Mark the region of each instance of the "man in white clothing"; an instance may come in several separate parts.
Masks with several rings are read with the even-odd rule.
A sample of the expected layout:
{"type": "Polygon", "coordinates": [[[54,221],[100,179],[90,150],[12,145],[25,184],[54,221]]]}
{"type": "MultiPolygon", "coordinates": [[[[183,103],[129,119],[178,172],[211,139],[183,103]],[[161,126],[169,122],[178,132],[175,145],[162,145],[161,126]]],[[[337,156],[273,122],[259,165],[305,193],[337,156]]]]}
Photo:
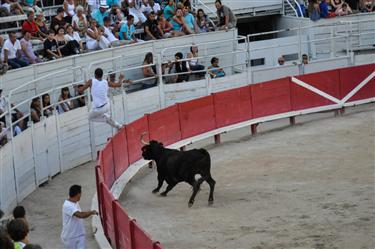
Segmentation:
{"type": "Polygon", "coordinates": [[[115,87],[121,87],[124,82],[125,77],[121,74],[118,82],[109,82],[103,78],[103,71],[100,67],[95,70],[95,77],[87,81],[83,87],[83,91],[89,87],[91,88],[92,102],[92,108],[89,114],[89,120],[95,122],[106,122],[113,127],[117,129],[121,129],[122,125],[112,119],[110,115],[110,104],[108,96],[109,87],[117,88],[115,87]]]}
{"type": "Polygon", "coordinates": [[[93,215],[98,215],[98,212],[96,210],[86,211],[81,211],[79,203],[81,196],[81,186],[77,185],[72,185],[69,190],[69,199],[65,200],[62,210],[62,218],[63,226],[61,234],[61,238],[64,245],[64,249],[86,249],[85,229],[84,226],[83,219],[87,218],[93,215]]]}

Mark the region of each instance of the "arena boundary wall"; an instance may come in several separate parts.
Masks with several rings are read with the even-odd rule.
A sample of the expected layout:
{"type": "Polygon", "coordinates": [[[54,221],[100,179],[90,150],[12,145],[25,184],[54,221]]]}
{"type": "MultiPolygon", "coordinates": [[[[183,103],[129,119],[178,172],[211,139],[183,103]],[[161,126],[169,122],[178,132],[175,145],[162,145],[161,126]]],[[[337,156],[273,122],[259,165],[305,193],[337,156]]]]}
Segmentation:
{"type": "Polygon", "coordinates": [[[140,138],[141,134],[146,134],[144,140],[159,140],[171,148],[181,149],[185,146],[194,142],[214,136],[216,144],[220,142],[220,134],[226,132],[244,127],[250,126],[253,134],[255,134],[257,125],[261,123],[286,118],[290,118],[290,123],[294,125],[296,116],[330,110],[343,113],[345,107],[368,103],[375,102],[375,64],[365,65],[322,72],[293,77],[288,77],[220,92],[182,103],[178,103],[169,107],[144,116],[126,125],[116,135],[109,139],[103,150],[98,153],[98,163],[96,167],[96,178],[97,194],[93,199],[92,206],[99,209],[99,217],[93,219],[93,229],[98,229],[95,236],[101,248],[107,248],[111,246],[118,249],[160,249],[164,247],[158,242],[153,240],[150,236],[127,212],[117,201],[127,183],[141,168],[146,166],[151,162],[141,159],[141,145],[140,138]]]}

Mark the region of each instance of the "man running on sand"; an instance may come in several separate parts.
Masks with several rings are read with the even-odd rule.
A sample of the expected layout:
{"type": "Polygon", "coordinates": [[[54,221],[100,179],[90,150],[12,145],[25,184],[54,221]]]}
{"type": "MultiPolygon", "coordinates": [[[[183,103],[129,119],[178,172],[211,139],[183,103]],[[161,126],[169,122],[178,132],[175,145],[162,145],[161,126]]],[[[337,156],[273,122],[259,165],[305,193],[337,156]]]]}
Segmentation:
{"type": "Polygon", "coordinates": [[[95,70],[95,77],[87,81],[83,88],[83,91],[89,87],[91,88],[92,102],[92,108],[89,114],[89,121],[96,122],[105,122],[117,129],[121,129],[122,125],[112,119],[110,115],[110,104],[108,96],[108,91],[110,87],[114,88],[121,87],[125,79],[124,75],[120,74],[118,83],[113,82],[109,82],[103,78],[103,71],[100,67],[95,70]]]}

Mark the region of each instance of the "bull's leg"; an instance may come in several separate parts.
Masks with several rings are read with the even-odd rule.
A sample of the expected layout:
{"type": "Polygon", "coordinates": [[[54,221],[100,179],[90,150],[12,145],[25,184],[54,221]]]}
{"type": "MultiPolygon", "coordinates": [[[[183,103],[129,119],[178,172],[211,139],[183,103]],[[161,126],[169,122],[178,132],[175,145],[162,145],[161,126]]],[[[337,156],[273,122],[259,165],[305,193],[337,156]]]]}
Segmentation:
{"type": "Polygon", "coordinates": [[[164,179],[163,178],[159,173],[158,176],[158,185],[152,192],[152,193],[156,193],[159,192],[159,191],[163,184],[164,179]]]}
{"type": "Polygon", "coordinates": [[[195,199],[195,197],[200,189],[200,186],[205,179],[203,178],[201,178],[197,180],[193,186],[193,192],[188,203],[188,207],[192,207],[194,203],[195,199]]]}
{"type": "Polygon", "coordinates": [[[164,197],[168,195],[166,194],[173,189],[176,185],[176,183],[172,183],[174,184],[169,184],[164,192],[163,191],[160,195],[164,197]]]}
{"type": "Polygon", "coordinates": [[[213,195],[216,182],[210,175],[207,179],[208,180],[206,180],[210,187],[210,192],[208,202],[209,205],[212,205],[214,201],[214,199],[213,195]]]}

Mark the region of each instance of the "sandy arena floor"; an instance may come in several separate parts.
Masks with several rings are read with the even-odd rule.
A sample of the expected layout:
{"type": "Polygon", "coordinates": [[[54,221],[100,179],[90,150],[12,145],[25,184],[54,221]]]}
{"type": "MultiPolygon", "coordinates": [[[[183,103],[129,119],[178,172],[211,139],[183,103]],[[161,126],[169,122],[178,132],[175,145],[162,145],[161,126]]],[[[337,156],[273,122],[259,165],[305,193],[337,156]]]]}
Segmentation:
{"type": "Polygon", "coordinates": [[[223,135],[221,145],[213,145],[211,140],[195,144],[194,147],[204,147],[209,150],[212,160],[212,175],[217,182],[215,192],[215,204],[211,207],[207,206],[208,192],[208,185],[203,182],[201,191],[197,196],[194,206],[189,209],[187,203],[192,189],[186,184],[178,184],[166,198],[150,193],[157,183],[155,169],[143,169],[128,186],[121,199],[122,203],[154,240],[159,240],[166,249],[198,249],[202,248],[253,249],[371,249],[375,248],[375,105],[371,104],[350,110],[342,117],[333,117],[333,113],[316,114],[297,118],[297,126],[288,127],[288,120],[262,124],[258,128],[260,133],[255,137],[249,136],[249,129],[243,129],[223,135]]]}

